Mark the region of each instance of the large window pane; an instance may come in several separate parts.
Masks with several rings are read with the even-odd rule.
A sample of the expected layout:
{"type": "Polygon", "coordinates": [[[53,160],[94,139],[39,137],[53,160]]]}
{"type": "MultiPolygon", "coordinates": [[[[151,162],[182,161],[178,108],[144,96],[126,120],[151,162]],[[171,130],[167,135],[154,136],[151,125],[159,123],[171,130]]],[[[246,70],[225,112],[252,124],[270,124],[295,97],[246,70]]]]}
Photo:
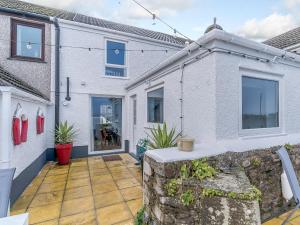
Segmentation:
{"type": "Polygon", "coordinates": [[[126,44],[117,42],[111,41],[107,41],[107,63],[110,64],[121,65],[125,65],[125,45],[126,44]]]}
{"type": "Polygon", "coordinates": [[[267,80],[248,77],[243,77],[242,80],[242,128],[247,129],[266,128],[279,127],[279,85],[278,81],[267,80]]]}
{"type": "Polygon", "coordinates": [[[163,123],[163,98],[164,92],[163,88],[159,88],[161,89],[153,90],[155,91],[148,92],[147,96],[148,112],[148,122],[155,123],[163,123]]]}
{"type": "Polygon", "coordinates": [[[16,32],[17,32],[16,49],[16,55],[19,56],[25,57],[40,58],[42,57],[42,30],[39,28],[32,27],[18,24],[16,32]]]}

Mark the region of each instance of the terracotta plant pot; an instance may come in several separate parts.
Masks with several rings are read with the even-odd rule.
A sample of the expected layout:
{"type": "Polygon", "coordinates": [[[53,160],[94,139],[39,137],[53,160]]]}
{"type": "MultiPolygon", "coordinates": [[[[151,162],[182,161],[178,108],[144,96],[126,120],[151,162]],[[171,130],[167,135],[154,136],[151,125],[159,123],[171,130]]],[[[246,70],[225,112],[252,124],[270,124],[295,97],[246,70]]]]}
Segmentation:
{"type": "Polygon", "coordinates": [[[71,154],[72,148],[72,143],[68,143],[70,144],[57,144],[55,145],[56,151],[58,162],[59,164],[64,165],[69,163],[70,161],[71,154]]]}

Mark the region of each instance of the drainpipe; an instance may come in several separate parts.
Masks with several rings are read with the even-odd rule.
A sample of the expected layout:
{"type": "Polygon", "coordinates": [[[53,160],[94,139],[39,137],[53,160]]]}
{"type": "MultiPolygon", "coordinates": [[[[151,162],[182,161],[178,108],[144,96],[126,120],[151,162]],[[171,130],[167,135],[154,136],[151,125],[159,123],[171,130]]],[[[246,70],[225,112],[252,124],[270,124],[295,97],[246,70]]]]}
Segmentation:
{"type": "Polygon", "coordinates": [[[181,126],[180,130],[180,134],[181,138],[183,136],[184,124],[184,115],[183,111],[184,105],[183,107],[184,99],[184,85],[183,81],[184,75],[184,69],[185,65],[184,62],[181,66],[181,71],[180,88],[180,100],[179,98],[180,102],[180,126],[181,126]]]}
{"type": "Polygon", "coordinates": [[[55,27],[55,67],[55,126],[56,128],[59,124],[60,118],[59,120],[60,95],[60,50],[60,29],[57,18],[53,18],[53,22],[55,27]]]}

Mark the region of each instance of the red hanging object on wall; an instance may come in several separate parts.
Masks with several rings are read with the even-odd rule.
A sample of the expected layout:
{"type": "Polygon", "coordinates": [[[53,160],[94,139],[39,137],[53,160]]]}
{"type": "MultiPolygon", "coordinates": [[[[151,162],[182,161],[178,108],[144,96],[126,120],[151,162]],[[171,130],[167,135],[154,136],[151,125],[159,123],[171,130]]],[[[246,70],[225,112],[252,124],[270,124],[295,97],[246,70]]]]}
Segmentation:
{"type": "Polygon", "coordinates": [[[37,134],[40,134],[44,132],[44,118],[43,113],[42,113],[40,108],[38,109],[37,118],[37,125],[36,123],[37,134]]]}
{"type": "Polygon", "coordinates": [[[12,128],[13,136],[13,141],[14,145],[18,145],[21,144],[20,128],[20,119],[18,117],[14,116],[13,119],[13,124],[12,128]]]}
{"type": "Polygon", "coordinates": [[[28,118],[23,114],[21,118],[22,123],[21,134],[21,142],[25,142],[27,141],[28,127],[28,118]]]}
{"type": "Polygon", "coordinates": [[[20,127],[20,117],[19,119],[21,108],[22,108],[20,104],[18,102],[17,107],[15,111],[13,116],[12,127],[12,131],[13,141],[14,145],[18,145],[21,144],[21,140],[20,127]]]}

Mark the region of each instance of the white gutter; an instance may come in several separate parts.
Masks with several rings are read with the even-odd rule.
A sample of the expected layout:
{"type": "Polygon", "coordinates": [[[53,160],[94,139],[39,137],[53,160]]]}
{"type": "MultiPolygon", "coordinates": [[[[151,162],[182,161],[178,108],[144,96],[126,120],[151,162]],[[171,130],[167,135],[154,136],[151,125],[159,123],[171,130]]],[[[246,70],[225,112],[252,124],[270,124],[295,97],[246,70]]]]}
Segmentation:
{"type": "Polygon", "coordinates": [[[286,56],[281,60],[287,60],[287,58],[293,59],[293,62],[300,63],[300,56],[296,54],[288,52],[285,50],[280,49],[261,43],[257,42],[232,34],[228,33],[224,31],[215,29],[204,35],[196,41],[199,44],[193,43],[191,44],[172,56],[168,58],[164,61],[148,71],[133,81],[129,83],[126,87],[127,90],[133,86],[149,78],[154,74],[175,62],[188,55],[188,50],[193,51],[199,48],[199,45],[205,47],[206,44],[214,40],[218,40],[230,43],[244,47],[250,49],[255,50],[259,52],[268,54],[272,56],[286,56]]]}
{"type": "MultiPolygon", "coordinates": [[[[93,25],[83,23],[67,20],[62,19],[58,19],[59,23],[74,26],[89,29],[98,31],[103,32],[110,33],[116,35],[120,35],[130,37],[137,39],[143,40],[148,42],[161,44],[165,46],[168,46],[182,49],[185,46],[177,44],[159,40],[138,35],[129,33],[101,27],[93,25]]],[[[61,28],[64,28],[62,25],[61,28]]]]}

